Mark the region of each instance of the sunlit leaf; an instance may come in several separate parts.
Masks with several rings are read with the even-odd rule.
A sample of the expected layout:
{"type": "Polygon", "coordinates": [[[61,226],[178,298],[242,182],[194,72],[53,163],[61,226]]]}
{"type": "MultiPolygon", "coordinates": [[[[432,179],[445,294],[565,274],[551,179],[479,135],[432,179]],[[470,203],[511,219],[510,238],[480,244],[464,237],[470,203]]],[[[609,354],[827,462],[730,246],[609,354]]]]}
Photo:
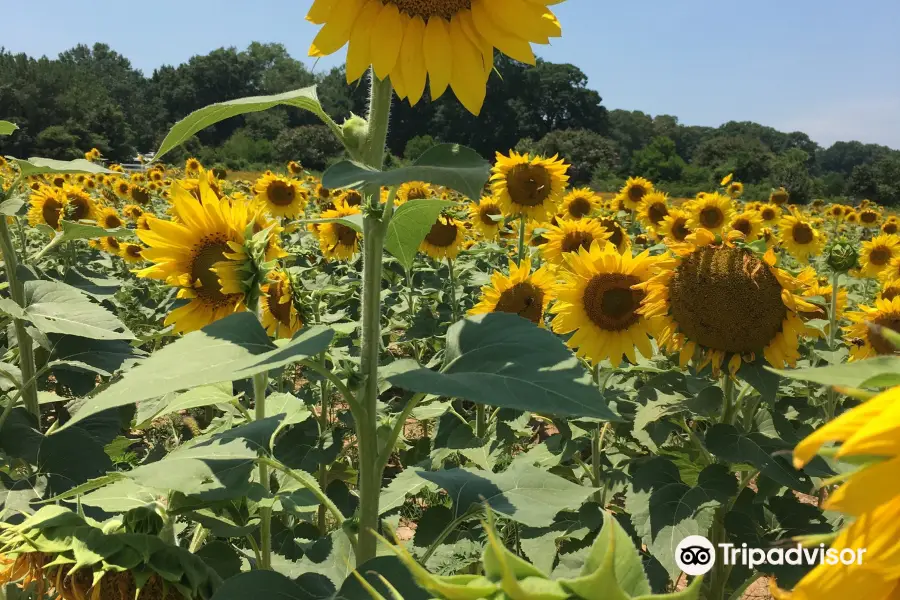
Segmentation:
{"type": "Polygon", "coordinates": [[[434,199],[416,199],[407,202],[397,208],[388,226],[385,242],[385,249],[395,257],[407,271],[411,268],[421,243],[425,238],[443,210],[454,204],[453,202],[434,199]]]}

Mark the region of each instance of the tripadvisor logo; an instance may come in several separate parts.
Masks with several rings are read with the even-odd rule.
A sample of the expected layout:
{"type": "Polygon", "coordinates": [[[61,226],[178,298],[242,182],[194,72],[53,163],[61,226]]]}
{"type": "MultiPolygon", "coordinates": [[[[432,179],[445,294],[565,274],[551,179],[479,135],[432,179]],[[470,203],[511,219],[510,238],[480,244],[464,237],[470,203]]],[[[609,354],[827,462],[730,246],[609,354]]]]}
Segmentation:
{"type": "MultiPolygon", "coordinates": [[[[842,565],[861,565],[867,548],[849,549],[826,548],[824,544],[811,547],[805,547],[801,545],[766,549],[750,547],[745,543],[739,546],[729,543],[717,544],[723,565],[742,565],[752,569],[762,565],[827,565],[831,566],[842,565]]],[[[675,562],[682,571],[689,575],[695,576],[704,574],[711,571],[717,559],[717,550],[706,537],[693,535],[685,538],[677,545],[675,553],[675,562]]]]}

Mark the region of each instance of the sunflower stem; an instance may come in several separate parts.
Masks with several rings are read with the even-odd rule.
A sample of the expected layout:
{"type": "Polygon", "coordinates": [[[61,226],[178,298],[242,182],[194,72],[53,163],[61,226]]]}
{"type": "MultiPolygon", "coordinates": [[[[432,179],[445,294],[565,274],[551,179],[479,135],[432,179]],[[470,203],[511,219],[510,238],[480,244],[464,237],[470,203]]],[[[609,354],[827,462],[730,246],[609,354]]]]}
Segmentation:
{"type": "MultiPolygon", "coordinates": [[[[407,287],[409,312],[410,315],[409,320],[410,327],[412,327],[416,316],[416,300],[413,283],[413,266],[410,266],[410,268],[405,270],[405,275],[407,287]]],[[[416,361],[421,363],[420,352],[418,341],[412,338],[411,343],[416,361]]]]}
{"type": "Polygon", "coordinates": [[[368,117],[368,131],[366,140],[365,161],[368,166],[378,169],[383,167],[393,88],[390,79],[378,80],[373,71],[370,71],[371,87],[370,103],[368,117]]]}
{"type": "MultiPolygon", "coordinates": [[[[272,517],[271,506],[261,506],[259,510],[261,522],[260,527],[260,560],[259,569],[271,569],[271,521],[272,517]]],[[[259,421],[266,418],[266,390],[268,382],[267,372],[263,372],[253,376],[253,384],[255,411],[255,420],[259,421]]],[[[263,461],[259,461],[258,469],[260,482],[267,494],[270,492],[270,481],[268,465],[263,461]]],[[[265,450],[261,450],[263,458],[265,450]]]]}
{"type": "MultiPolygon", "coordinates": [[[[320,380],[321,401],[319,419],[320,439],[324,439],[324,436],[329,427],[329,381],[325,379],[320,380]]],[[[323,536],[327,534],[327,508],[324,504],[320,504],[318,511],[317,520],[318,529],[323,536]]],[[[324,462],[319,465],[318,474],[318,482],[321,489],[326,490],[328,482],[327,478],[328,474],[327,466],[324,462]]],[[[320,362],[323,369],[327,369],[326,352],[322,351],[320,358],[320,362]]]]}
{"type": "Polygon", "coordinates": [[[524,258],[525,242],[526,222],[526,218],[524,214],[520,217],[519,232],[518,242],[517,261],[517,265],[521,265],[521,263],[524,258]]]}
{"type": "MultiPolygon", "coordinates": [[[[26,409],[40,421],[40,412],[35,375],[35,362],[31,338],[26,329],[25,321],[18,318],[13,319],[19,350],[20,368],[22,375],[23,386],[22,391],[23,402],[26,409]]],[[[13,301],[21,307],[25,307],[24,283],[19,280],[17,271],[18,265],[18,258],[11,239],[5,216],[0,215],[0,245],[10,292],[13,301]]],[[[0,190],[0,197],[4,195],[0,190]]]]}
{"type": "Polygon", "coordinates": [[[456,289],[456,280],[454,267],[452,259],[447,259],[449,272],[450,288],[450,293],[451,311],[453,322],[456,323],[459,319],[459,312],[457,304],[456,289]]]}
{"type": "MultiPolygon", "coordinates": [[[[829,306],[829,318],[828,347],[831,352],[835,352],[836,346],[837,308],[837,300],[839,291],[840,275],[839,271],[834,271],[831,282],[832,286],[831,295],[829,306]]],[[[833,386],[828,386],[826,394],[825,418],[827,423],[833,419],[837,410],[837,393],[833,386]]],[[[868,278],[866,281],[866,287],[868,287],[868,278]]]]}

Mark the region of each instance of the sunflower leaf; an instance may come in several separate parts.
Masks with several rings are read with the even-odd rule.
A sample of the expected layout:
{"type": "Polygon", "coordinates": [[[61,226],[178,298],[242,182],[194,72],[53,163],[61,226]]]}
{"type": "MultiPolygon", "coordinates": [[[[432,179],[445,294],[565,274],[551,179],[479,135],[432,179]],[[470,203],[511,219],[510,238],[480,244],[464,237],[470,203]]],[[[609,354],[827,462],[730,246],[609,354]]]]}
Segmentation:
{"type": "Polygon", "coordinates": [[[11,122],[3,120],[0,120],[0,135],[8,136],[18,129],[19,129],[17,125],[11,122]]]}
{"type": "Polygon", "coordinates": [[[316,600],[318,596],[300,585],[288,577],[277,572],[264,570],[253,570],[228,578],[212,597],[212,600],[242,600],[253,597],[264,598],[278,598],[282,600],[316,600]]]}
{"type": "Polygon", "coordinates": [[[452,189],[470,198],[479,199],[490,174],[490,165],[475,151],[457,144],[440,144],[428,150],[410,166],[388,171],[380,171],[356,162],[344,160],[337,163],[324,172],[321,183],[328,189],[359,188],[367,185],[378,186],[396,186],[413,181],[420,181],[437,185],[452,189]]]}
{"type": "Polygon", "coordinates": [[[117,174],[117,173],[84,159],[78,159],[70,161],[63,161],[36,157],[32,157],[27,160],[19,159],[14,159],[18,165],[22,176],[26,177],[40,174],[51,173],[80,173],[103,174],[117,174]]]}
{"type": "Polygon", "coordinates": [[[170,151],[182,144],[198,132],[225,119],[245,114],[263,111],[276,106],[293,106],[313,113],[330,127],[334,124],[324,111],[318,99],[315,85],[275,95],[247,97],[209,105],[191,113],[172,127],[152,160],[157,161],[170,151]]]}
{"type": "Polygon", "coordinates": [[[61,225],[62,231],[59,235],[63,238],[59,242],[74,240],[85,239],[92,239],[108,237],[120,238],[134,236],[133,231],[126,228],[106,229],[102,227],[95,225],[62,220],[61,225]]]}
{"type": "Polygon", "coordinates": [[[50,281],[29,281],[25,283],[26,305],[23,317],[29,321],[40,331],[45,334],[56,333],[100,340],[131,340],[135,337],[116,316],[100,305],[93,302],[84,294],[76,288],[60,282],[50,281]]]}
{"type": "Polygon", "coordinates": [[[786,378],[833,386],[841,386],[853,388],[883,388],[900,384],[900,356],[879,356],[873,358],[837,365],[814,368],[783,370],[767,369],[781,376],[786,378]]]}
{"type": "Polygon", "coordinates": [[[490,313],[465,319],[451,326],[447,334],[447,346],[440,372],[420,367],[413,361],[396,362],[384,378],[392,384],[410,391],[468,400],[493,406],[560,416],[592,417],[609,421],[622,421],[620,417],[609,408],[603,396],[573,353],[553,334],[516,315],[504,313],[490,313]]]}
{"type": "Polygon", "coordinates": [[[407,271],[411,268],[420,245],[425,238],[443,210],[453,205],[454,202],[434,199],[416,199],[407,202],[397,208],[388,226],[385,242],[385,249],[396,258],[407,271]]]}
{"type": "Polygon", "coordinates": [[[272,343],[256,316],[247,312],[230,315],[198,331],[192,332],[154,353],[139,366],[127,372],[122,379],[87,401],[60,430],[104,410],[132,404],[167,394],[200,386],[245,379],[255,374],[274,369],[316,354],[327,348],[333,336],[333,331],[324,327],[314,327],[302,330],[289,342],[279,347],[272,343]]]}

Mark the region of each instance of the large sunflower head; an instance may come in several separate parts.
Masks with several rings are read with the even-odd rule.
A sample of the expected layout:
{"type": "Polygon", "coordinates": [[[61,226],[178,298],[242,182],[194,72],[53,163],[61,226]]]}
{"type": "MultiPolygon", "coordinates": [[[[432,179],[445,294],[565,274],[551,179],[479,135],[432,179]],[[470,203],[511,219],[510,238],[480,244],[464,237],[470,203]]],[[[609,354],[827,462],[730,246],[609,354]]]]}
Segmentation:
{"type": "Polygon", "coordinates": [[[66,202],[66,198],[61,188],[42,185],[30,195],[30,207],[28,213],[28,221],[33,226],[44,224],[56,230],[60,229],[66,202]]]}
{"type": "Polygon", "coordinates": [[[660,227],[669,212],[668,201],[669,199],[667,194],[655,190],[644,195],[636,210],[636,216],[645,227],[649,229],[656,230],[660,227]]]}
{"type": "Polygon", "coordinates": [[[729,226],[729,230],[738,232],[742,235],[745,242],[754,242],[759,236],[763,227],[763,221],[758,212],[749,210],[736,215],[732,220],[729,226]]]}
{"type": "Polygon", "coordinates": [[[449,216],[440,215],[437,219],[420,245],[420,250],[435,260],[447,259],[452,260],[456,258],[465,240],[465,228],[463,223],[449,216]]]}
{"type": "Polygon", "coordinates": [[[771,192],[769,199],[769,203],[780,207],[788,203],[790,196],[789,192],[785,188],[781,187],[780,188],[771,192]]]}
{"type": "Polygon", "coordinates": [[[839,220],[843,218],[846,213],[848,207],[836,203],[829,206],[826,211],[826,215],[832,219],[839,220]]]}
{"type": "Polygon", "coordinates": [[[555,213],[557,206],[561,200],[568,181],[568,165],[562,160],[555,157],[549,159],[511,151],[509,157],[496,153],[496,163],[492,170],[491,187],[494,196],[506,216],[513,217],[521,216],[535,220],[544,220],[551,214],[555,213]]]}
{"type": "Polygon", "coordinates": [[[798,213],[793,213],[782,218],[779,222],[779,229],[780,241],[783,248],[802,264],[808,263],[809,257],[821,254],[827,240],[825,234],[817,229],[814,222],[798,213]]]}
{"type": "Polygon", "coordinates": [[[890,215],[881,226],[881,233],[890,235],[900,234],[900,221],[896,216],[890,215]]]}
{"type": "Polygon", "coordinates": [[[663,238],[672,242],[684,242],[691,231],[688,227],[688,222],[690,218],[690,213],[682,209],[676,208],[672,208],[664,218],[659,228],[658,232],[663,238]]]}
{"type": "Polygon", "coordinates": [[[204,168],[198,159],[191,157],[186,160],[185,167],[185,173],[191,175],[196,175],[204,168]]]}
{"type": "Polygon", "coordinates": [[[613,217],[602,217],[597,220],[606,231],[610,233],[608,242],[614,245],[621,254],[631,251],[631,240],[625,228],[613,217]]]}
{"type": "MultiPolygon", "coordinates": [[[[327,260],[351,260],[359,251],[361,236],[357,231],[349,226],[339,222],[317,224],[310,230],[317,236],[323,256],[327,260]]],[[[321,219],[338,219],[360,214],[361,210],[358,206],[350,206],[343,202],[338,201],[334,209],[322,212],[321,219]]]]}
{"type": "Polygon", "coordinates": [[[120,246],[120,255],[125,261],[125,262],[130,264],[142,262],[144,260],[142,253],[145,249],[141,244],[127,243],[122,243],[120,246]]]}
{"type": "Polygon", "coordinates": [[[565,195],[562,201],[561,209],[563,218],[574,220],[578,220],[589,216],[596,211],[600,209],[600,199],[598,195],[589,188],[580,188],[572,191],[565,195]]]}
{"type": "Polygon", "coordinates": [[[542,236],[548,240],[541,250],[542,255],[549,261],[556,264],[563,265],[567,255],[578,253],[580,249],[589,250],[594,243],[604,249],[613,234],[603,226],[600,221],[592,219],[583,219],[578,221],[571,221],[565,220],[559,221],[558,225],[548,225],[548,230],[542,236]]]}
{"type": "Polygon", "coordinates": [[[310,56],[320,57],[332,54],[347,45],[346,76],[348,83],[358,80],[371,65],[377,79],[384,80],[389,77],[398,96],[414,105],[423,97],[427,77],[432,101],[439,98],[449,87],[467,110],[478,115],[485,99],[487,81],[492,69],[495,48],[514,59],[532,65],[536,62],[531,43],[548,44],[550,38],[561,36],[561,26],[547,6],[550,2],[517,2],[513,0],[381,0],[377,1],[353,0],[337,5],[331,0],[314,0],[306,18],[310,22],[324,25],[313,41],[309,51],[310,56]]]}
{"type": "Polygon", "coordinates": [[[667,351],[680,353],[680,362],[683,367],[697,354],[701,359],[701,367],[711,362],[716,374],[726,360],[730,372],[735,373],[743,360],[752,361],[759,352],[776,368],[794,364],[799,357],[798,336],[805,330],[797,310],[815,311],[816,307],[793,293],[801,287],[800,282],[775,266],[775,254],[770,251],[762,258],[747,248],[733,246],[726,243],[714,243],[714,236],[701,230],[692,236],[693,241],[675,247],[676,257],[660,263],[660,271],[644,287],[648,295],[641,313],[661,320],[656,339],[667,351]]]}
{"type": "Polygon", "coordinates": [[[493,239],[497,237],[503,224],[502,213],[500,206],[491,196],[484,196],[479,203],[470,205],[469,210],[469,218],[472,225],[485,239],[493,239]]]}
{"type": "Polygon", "coordinates": [[[139,205],[130,204],[124,206],[123,211],[123,215],[127,218],[131,220],[136,220],[141,217],[144,213],[143,209],[139,205]]]}
{"type": "Polygon", "coordinates": [[[607,358],[616,368],[626,356],[632,363],[636,362],[635,346],[644,357],[652,357],[652,346],[649,336],[653,330],[652,320],[639,314],[639,310],[646,296],[646,291],[638,287],[649,279],[656,259],[646,251],[634,257],[629,253],[621,254],[610,243],[603,247],[596,243],[588,250],[582,249],[567,256],[568,270],[561,272],[562,281],[556,287],[557,300],[551,310],[554,315],[551,329],[560,334],[573,333],[566,343],[579,355],[596,364],[607,358]]]}
{"type": "Polygon", "coordinates": [[[133,184],[129,186],[128,197],[131,202],[144,206],[148,205],[151,200],[151,196],[150,192],[147,188],[137,184],[133,184]]]}
{"type": "Polygon", "coordinates": [[[96,220],[98,225],[106,229],[116,229],[122,227],[124,224],[117,211],[111,207],[104,207],[97,210],[96,215],[96,220]]]}
{"type": "Polygon", "coordinates": [[[402,204],[410,200],[425,199],[431,198],[435,196],[435,192],[430,184],[422,182],[406,182],[399,187],[396,196],[396,204],[402,204]]]}
{"type": "Polygon", "coordinates": [[[63,188],[63,193],[66,199],[66,204],[63,213],[63,219],[70,221],[79,221],[85,219],[94,219],[96,211],[96,204],[89,194],[85,192],[82,188],[66,184],[63,188]]]}
{"type": "Polygon", "coordinates": [[[143,257],[154,264],[137,272],[138,276],[161,280],[178,289],[178,298],[189,300],[187,304],[171,311],[164,323],[174,325],[175,332],[188,332],[196,330],[237,311],[244,310],[248,291],[243,282],[247,280],[241,272],[246,266],[247,257],[243,250],[245,235],[253,217],[246,202],[231,202],[219,199],[209,188],[205,178],[201,177],[199,183],[202,202],[198,202],[192,193],[179,184],[173,186],[173,203],[179,222],[155,218],[147,220],[148,230],[138,229],[136,234],[148,247],[142,251],[143,257]]]}
{"type": "Polygon", "coordinates": [[[254,191],[259,202],[263,203],[271,214],[278,217],[295,218],[302,214],[307,202],[307,197],[305,192],[295,180],[273,174],[267,174],[258,179],[254,185],[254,191]]]}
{"type": "Polygon", "coordinates": [[[709,193],[690,202],[686,207],[690,215],[687,224],[688,229],[693,230],[704,229],[715,234],[722,233],[731,221],[735,212],[732,199],[727,196],[717,193],[709,193]]]}
{"type": "Polygon", "coordinates": [[[261,286],[260,305],[262,324],[270,335],[277,338],[291,338],[303,325],[293,299],[293,283],[287,272],[280,270],[273,270],[268,273],[267,281],[261,286]]]}
{"type": "Polygon", "coordinates": [[[744,190],[744,186],[741,182],[733,181],[727,185],[726,190],[728,195],[733,198],[739,198],[743,194],[744,190]]]}
{"type": "Polygon", "coordinates": [[[299,162],[295,161],[289,161],[287,165],[287,170],[290,175],[295,176],[303,174],[303,167],[299,162]]]}
{"type": "Polygon", "coordinates": [[[875,300],[874,306],[859,305],[857,311],[848,311],[845,316],[850,321],[850,325],[845,328],[845,338],[850,348],[850,360],[859,360],[875,356],[895,354],[897,351],[889,339],[880,332],[880,328],[885,328],[900,333],[900,297],[894,297],[890,299],[882,298],[875,300]]]}
{"type": "Polygon", "coordinates": [[[782,210],[780,206],[773,203],[770,203],[761,205],[758,209],[759,214],[765,226],[775,226],[782,216],[782,210]]]}
{"type": "Polygon", "coordinates": [[[878,226],[882,215],[875,209],[866,207],[861,209],[859,212],[859,221],[862,226],[874,228],[878,226]]]}
{"type": "Polygon", "coordinates": [[[553,296],[554,276],[546,266],[540,268],[533,272],[530,259],[526,258],[518,265],[510,259],[508,276],[498,271],[492,273],[490,285],[482,287],[482,300],[467,313],[473,315],[494,312],[514,313],[542,327],[544,326],[544,315],[553,296]]]}
{"type": "Polygon", "coordinates": [[[860,264],[862,268],[860,273],[865,277],[876,277],[883,271],[889,268],[890,263],[896,258],[900,257],[900,237],[893,235],[886,235],[882,234],[862,243],[859,259],[860,264]]]}
{"type": "Polygon", "coordinates": [[[628,179],[616,198],[626,210],[636,210],[638,206],[642,201],[645,196],[653,191],[653,186],[650,181],[642,177],[632,177],[628,179]]]}

